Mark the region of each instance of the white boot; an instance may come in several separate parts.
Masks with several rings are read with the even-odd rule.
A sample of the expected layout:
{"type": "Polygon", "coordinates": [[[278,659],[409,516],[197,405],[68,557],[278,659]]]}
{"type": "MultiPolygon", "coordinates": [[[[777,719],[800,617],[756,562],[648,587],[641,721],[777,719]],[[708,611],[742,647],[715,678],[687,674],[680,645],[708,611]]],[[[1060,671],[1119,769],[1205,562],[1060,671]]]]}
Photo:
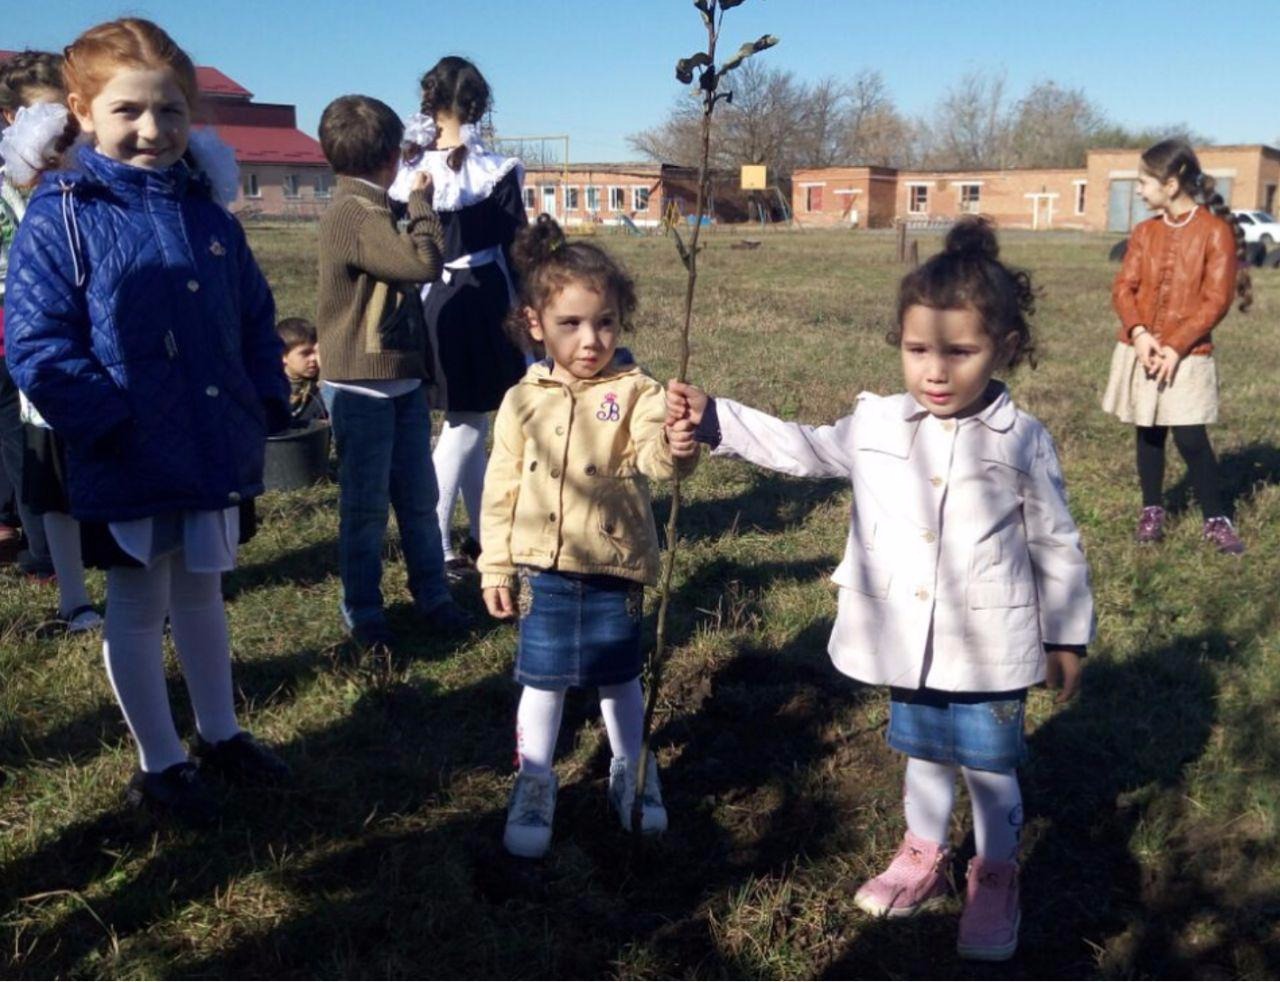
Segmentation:
{"type": "Polygon", "coordinates": [[[503,840],[504,847],[513,855],[525,858],[542,858],[550,848],[558,782],[554,772],[544,776],[519,771],[516,776],[509,801],[507,818],[503,840]]]}
{"type": "MultiPolygon", "coordinates": [[[[624,758],[614,757],[611,761],[608,792],[610,802],[617,813],[624,830],[631,831],[631,821],[637,781],[637,768],[624,758]]],[[[645,788],[642,804],[642,832],[647,835],[664,833],[668,826],[668,816],[663,802],[655,754],[649,752],[645,788]]]]}

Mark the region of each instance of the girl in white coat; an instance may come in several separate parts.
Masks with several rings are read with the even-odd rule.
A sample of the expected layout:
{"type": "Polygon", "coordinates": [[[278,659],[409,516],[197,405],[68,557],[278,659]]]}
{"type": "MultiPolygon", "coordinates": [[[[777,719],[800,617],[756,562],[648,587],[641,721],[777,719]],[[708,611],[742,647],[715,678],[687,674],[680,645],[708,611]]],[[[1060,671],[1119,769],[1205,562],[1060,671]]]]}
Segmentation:
{"type": "MultiPolygon", "coordinates": [[[[1007,960],[1016,949],[1019,918],[1017,849],[1023,814],[1016,770],[1024,755],[1023,718],[1027,687],[1044,681],[1062,686],[1061,701],[1074,695],[1094,620],[1089,574],[1051,438],[1038,420],[1017,408],[993,372],[1016,365],[1033,351],[1028,322],[1035,300],[1028,274],[1001,264],[994,232],[983,220],[966,220],[949,232],[944,250],[901,281],[894,343],[900,347],[906,392],[885,397],[862,393],[855,413],[825,427],[786,422],[679,382],[668,385],[669,415],[694,421],[697,438],[724,454],[794,476],[850,478],[854,487],[851,526],[844,557],[834,574],[839,608],[828,650],[838,670],[858,680],[890,687],[889,746],[908,754],[904,797],[908,832],[889,868],[859,889],[857,904],[877,916],[908,917],[942,899],[947,889],[948,829],[957,771],[963,774],[973,803],[976,856],[970,864],[958,945],[962,957],[1007,960]]],[[[691,439],[672,446],[677,455],[694,451],[691,439]]]]}

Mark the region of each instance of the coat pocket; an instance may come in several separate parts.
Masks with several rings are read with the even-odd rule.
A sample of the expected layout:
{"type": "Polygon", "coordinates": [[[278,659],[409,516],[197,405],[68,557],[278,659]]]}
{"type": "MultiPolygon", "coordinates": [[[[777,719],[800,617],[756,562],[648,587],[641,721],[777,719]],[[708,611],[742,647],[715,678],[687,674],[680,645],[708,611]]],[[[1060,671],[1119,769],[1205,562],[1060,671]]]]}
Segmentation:
{"type": "Polygon", "coordinates": [[[968,590],[968,601],[970,608],[979,609],[1024,607],[1033,605],[1036,600],[1036,591],[1033,583],[1020,581],[1004,580],[981,580],[970,583],[968,590]]]}
{"type": "Polygon", "coordinates": [[[426,332],[421,304],[415,292],[397,285],[376,281],[366,311],[364,325],[366,355],[388,352],[413,354],[424,352],[426,332]]]}

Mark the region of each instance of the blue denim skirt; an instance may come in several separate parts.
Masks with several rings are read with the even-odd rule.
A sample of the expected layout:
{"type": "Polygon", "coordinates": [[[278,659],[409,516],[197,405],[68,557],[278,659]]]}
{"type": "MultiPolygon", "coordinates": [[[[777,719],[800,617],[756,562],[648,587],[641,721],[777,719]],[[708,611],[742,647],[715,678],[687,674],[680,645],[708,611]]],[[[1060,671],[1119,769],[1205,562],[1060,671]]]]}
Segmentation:
{"type": "Polygon", "coordinates": [[[890,718],[886,738],[889,747],[913,757],[980,770],[1004,772],[1016,769],[1025,759],[1024,720],[1026,689],[996,693],[962,693],[923,689],[914,690],[893,688],[890,692],[890,718]]]}
{"type": "Polygon", "coordinates": [[[639,676],[641,669],[641,631],[643,608],[643,584],[616,577],[600,575],[577,575],[523,567],[519,572],[519,637],[514,676],[518,683],[543,690],[621,684],[639,676]]]}

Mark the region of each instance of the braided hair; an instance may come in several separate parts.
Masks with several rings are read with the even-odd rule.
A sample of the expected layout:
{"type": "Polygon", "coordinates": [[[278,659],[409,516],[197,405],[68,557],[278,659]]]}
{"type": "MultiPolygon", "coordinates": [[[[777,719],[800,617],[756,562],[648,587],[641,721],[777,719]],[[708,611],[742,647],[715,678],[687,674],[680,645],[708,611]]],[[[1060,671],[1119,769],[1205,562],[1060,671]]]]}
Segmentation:
{"type": "MultiPolygon", "coordinates": [[[[440,111],[448,112],[463,125],[475,125],[481,121],[490,108],[492,99],[491,89],[478,68],[470,61],[459,56],[445,56],[421,77],[421,112],[433,117],[440,111]]],[[[446,159],[448,166],[455,171],[460,170],[468,148],[462,145],[453,149],[446,159]]]]}
{"type": "Polygon", "coordinates": [[[1227,222],[1232,228],[1236,241],[1237,263],[1236,290],[1239,311],[1245,312],[1253,304],[1252,286],[1243,227],[1217,190],[1214,178],[1204,172],[1190,143],[1183,139],[1175,138],[1156,143],[1141,155],[1141,166],[1144,171],[1161,182],[1173,179],[1178,183],[1179,191],[1227,222]]]}

